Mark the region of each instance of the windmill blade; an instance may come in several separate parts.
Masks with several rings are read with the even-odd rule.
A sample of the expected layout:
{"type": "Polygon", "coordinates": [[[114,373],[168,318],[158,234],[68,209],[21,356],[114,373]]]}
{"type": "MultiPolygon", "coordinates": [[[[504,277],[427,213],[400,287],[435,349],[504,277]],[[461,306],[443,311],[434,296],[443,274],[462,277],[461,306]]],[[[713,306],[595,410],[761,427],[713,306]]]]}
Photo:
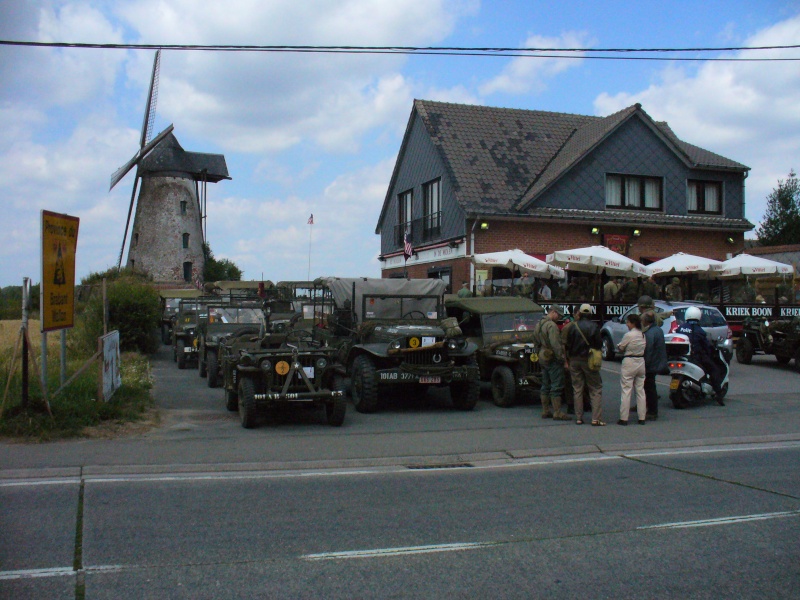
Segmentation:
{"type": "Polygon", "coordinates": [[[129,228],[137,188],[137,184],[139,180],[138,174],[137,172],[137,177],[135,177],[130,201],[125,230],[122,243],[121,248],[119,255],[118,260],[117,270],[120,270],[129,228]]]}
{"type": "Polygon", "coordinates": [[[151,134],[155,117],[158,94],[158,89],[160,70],[160,62],[161,50],[159,49],[155,54],[149,89],[148,98],[143,119],[142,130],[140,140],[140,148],[144,147],[148,141],[151,134]]]}
{"type": "Polygon", "coordinates": [[[137,152],[132,158],[116,171],[111,176],[109,191],[135,166],[162,140],[175,128],[172,123],[137,152]]]}

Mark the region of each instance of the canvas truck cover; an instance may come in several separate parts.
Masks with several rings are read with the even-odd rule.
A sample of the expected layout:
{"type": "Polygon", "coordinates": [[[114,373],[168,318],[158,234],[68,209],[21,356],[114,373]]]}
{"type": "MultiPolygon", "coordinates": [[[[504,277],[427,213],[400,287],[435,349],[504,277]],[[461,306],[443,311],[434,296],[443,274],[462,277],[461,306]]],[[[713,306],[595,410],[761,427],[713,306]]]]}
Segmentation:
{"type": "Polygon", "coordinates": [[[165,299],[184,299],[199,298],[205,294],[200,290],[192,288],[194,289],[164,289],[159,291],[160,296],[165,299]]]}
{"type": "Polygon", "coordinates": [[[476,314],[523,313],[528,312],[544,312],[544,309],[538,304],[528,298],[518,297],[473,297],[469,298],[454,298],[445,300],[448,308],[456,308],[476,314]]]}
{"type": "MultiPolygon", "coordinates": [[[[437,312],[439,300],[443,295],[446,288],[446,283],[439,279],[416,279],[344,278],[329,277],[324,279],[324,283],[330,290],[337,308],[342,308],[346,300],[354,301],[353,308],[360,322],[365,319],[365,315],[361,314],[364,296],[402,296],[406,297],[425,296],[434,296],[435,298],[423,299],[417,302],[403,302],[403,313],[413,310],[418,310],[431,319],[431,313],[437,312]],[[355,298],[353,298],[353,287],[355,283],[355,298]]],[[[367,319],[394,318],[399,317],[393,303],[389,302],[383,303],[378,302],[366,316],[367,319]]],[[[445,315],[437,315],[432,318],[444,318],[445,315]]]]}

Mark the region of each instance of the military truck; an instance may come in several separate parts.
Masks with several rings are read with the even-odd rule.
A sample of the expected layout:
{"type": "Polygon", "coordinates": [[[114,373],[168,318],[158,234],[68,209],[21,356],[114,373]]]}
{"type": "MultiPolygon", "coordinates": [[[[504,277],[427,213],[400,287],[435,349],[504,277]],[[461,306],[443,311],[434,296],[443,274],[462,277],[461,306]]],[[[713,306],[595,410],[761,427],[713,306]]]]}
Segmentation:
{"type": "Polygon", "coordinates": [[[159,292],[161,303],[162,316],[161,321],[161,337],[163,345],[169,345],[172,340],[172,328],[177,317],[180,301],[183,299],[189,299],[198,298],[204,293],[197,289],[166,289],[159,292]]]}
{"type": "Polygon", "coordinates": [[[208,318],[199,322],[197,331],[198,347],[198,372],[201,377],[206,377],[208,387],[216,388],[221,380],[219,353],[220,347],[225,338],[238,334],[263,337],[266,332],[266,323],[265,316],[260,299],[252,300],[215,303],[207,304],[208,318]]]}
{"type": "Polygon", "coordinates": [[[544,315],[544,309],[530,299],[521,297],[476,297],[458,298],[446,299],[447,315],[455,318],[467,339],[478,346],[476,355],[482,381],[490,382],[493,401],[499,407],[509,407],[526,397],[530,398],[534,389],[538,389],[541,384],[541,370],[534,351],[533,336],[534,327],[544,315]]]}
{"type": "Polygon", "coordinates": [[[250,335],[246,332],[235,333],[225,340],[220,351],[221,356],[226,409],[239,412],[241,425],[246,428],[256,427],[262,415],[291,406],[303,406],[307,408],[324,408],[327,423],[332,426],[342,426],[346,412],[346,389],[344,380],[345,370],[337,361],[338,350],[315,337],[311,330],[296,328],[297,319],[288,327],[284,327],[281,333],[270,332],[262,337],[250,335]]]}
{"type": "Polygon", "coordinates": [[[794,357],[796,371],[800,372],[800,317],[769,320],[749,317],[744,320],[743,328],[737,343],[735,352],[737,361],[743,364],[750,364],[754,354],[772,354],[780,364],[788,364],[794,357]]]}
{"type": "Polygon", "coordinates": [[[437,279],[411,280],[401,279],[331,278],[323,280],[333,302],[333,314],[323,314],[313,327],[331,335],[330,344],[340,346],[340,362],[345,365],[351,381],[352,402],[357,411],[370,414],[379,408],[379,401],[386,391],[393,389],[417,394],[430,386],[448,387],[454,407],[461,410],[473,410],[479,397],[479,369],[475,359],[476,344],[465,339],[453,319],[447,321],[443,301],[446,283],[437,279]]]}

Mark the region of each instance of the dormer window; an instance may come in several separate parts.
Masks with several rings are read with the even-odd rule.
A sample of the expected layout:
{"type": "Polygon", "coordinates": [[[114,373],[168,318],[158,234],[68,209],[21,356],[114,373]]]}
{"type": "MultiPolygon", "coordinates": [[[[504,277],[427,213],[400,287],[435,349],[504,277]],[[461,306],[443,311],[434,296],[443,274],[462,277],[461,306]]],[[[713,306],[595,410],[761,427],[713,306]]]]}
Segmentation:
{"type": "Polygon", "coordinates": [[[662,195],[662,178],[613,174],[606,174],[606,208],[614,209],[661,211],[663,206],[662,195]]]}
{"type": "Polygon", "coordinates": [[[687,188],[687,212],[694,214],[722,214],[722,187],[721,182],[704,181],[696,180],[689,180],[687,188]]]}

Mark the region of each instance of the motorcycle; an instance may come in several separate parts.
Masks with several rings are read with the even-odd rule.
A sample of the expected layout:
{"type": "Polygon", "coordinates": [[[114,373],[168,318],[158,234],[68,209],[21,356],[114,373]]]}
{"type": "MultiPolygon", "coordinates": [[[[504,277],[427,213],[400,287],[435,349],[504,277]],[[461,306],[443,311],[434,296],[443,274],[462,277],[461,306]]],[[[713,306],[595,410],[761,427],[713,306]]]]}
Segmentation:
{"type": "MultiPolygon", "coordinates": [[[[665,336],[665,343],[667,351],[669,372],[672,378],[670,384],[670,398],[675,408],[685,408],[691,403],[698,403],[704,400],[715,399],[716,395],[711,384],[710,375],[706,373],[702,367],[692,360],[690,340],[687,335],[678,333],[670,333],[665,336]]],[[[729,364],[732,355],[733,343],[731,339],[719,339],[714,344],[718,354],[718,361],[723,367],[724,376],[721,385],[722,398],[726,395],[728,390],[730,369],[729,364]]]]}

